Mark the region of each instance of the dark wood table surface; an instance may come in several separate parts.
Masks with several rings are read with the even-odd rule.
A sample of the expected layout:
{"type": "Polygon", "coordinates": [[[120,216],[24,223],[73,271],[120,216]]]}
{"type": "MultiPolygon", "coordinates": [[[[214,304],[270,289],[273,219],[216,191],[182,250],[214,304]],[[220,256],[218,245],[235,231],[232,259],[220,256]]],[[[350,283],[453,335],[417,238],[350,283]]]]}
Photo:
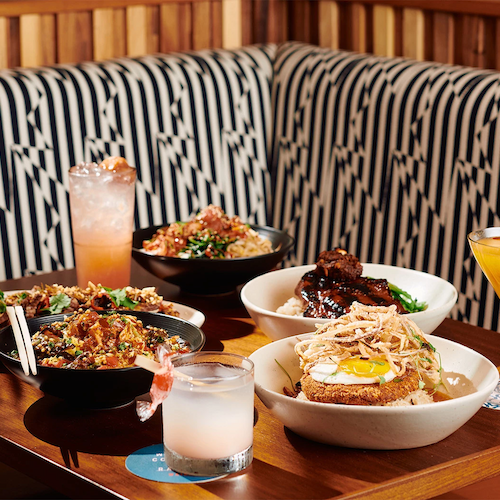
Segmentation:
{"type": "MultiPolygon", "coordinates": [[[[355,450],[324,445],[304,439],[290,431],[274,418],[257,398],[255,402],[257,419],[254,434],[254,461],[246,471],[211,482],[192,485],[174,485],[141,479],[128,471],[125,466],[126,457],[138,449],[162,442],[160,411],[146,423],[139,422],[133,405],[118,409],[95,411],[76,409],[29,386],[0,367],[0,460],[71,498],[184,499],[308,499],[353,498],[386,499],[428,498],[454,490],[500,473],[500,411],[483,408],[468,422],[451,436],[437,444],[412,450],[390,451],[355,450]]],[[[178,288],[160,281],[133,263],[132,286],[156,286],[166,299],[192,306],[204,312],[207,319],[202,328],[207,336],[205,349],[222,350],[248,355],[269,341],[248,316],[236,293],[217,297],[199,297],[183,294],[178,288]]],[[[500,366],[500,334],[448,319],[434,333],[474,348],[500,366]]],[[[28,289],[39,283],[72,285],[76,283],[74,269],[0,283],[0,290],[28,289]]]]}

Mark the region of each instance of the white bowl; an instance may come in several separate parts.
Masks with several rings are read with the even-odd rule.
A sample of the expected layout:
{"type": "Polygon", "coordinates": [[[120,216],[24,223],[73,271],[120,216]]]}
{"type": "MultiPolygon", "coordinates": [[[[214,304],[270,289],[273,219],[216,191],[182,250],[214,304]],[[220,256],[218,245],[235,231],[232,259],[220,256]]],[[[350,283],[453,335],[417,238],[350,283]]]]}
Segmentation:
{"type": "MultiPolygon", "coordinates": [[[[293,297],[295,288],[301,278],[305,273],[314,269],[316,265],[308,265],[277,270],[258,276],[247,283],[241,290],[241,299],[251,317],[262,331],[273,340],[316,331],[315,325],[326,323],[329,319],[309,318],[275,313],[276,309],[285,303],[289,298],[293,297]]],[[[441,278],[426,273],[404,268],[375,264],[363,264],[363,276],[368,276],[374,278],[384,278],[408,293],[419,301],[425,301],[428,305],[427,310],[407,315],[426,333],[432,333],[446,317],[457,301],[458,293],[453,285],[441,278]]]]}
{"type": "MultiPolygon", "coordinates": [[[[299,338],[286,338],[269,344],[255,351],[249,358],[255,363],[255,386],[257,395],[274,416],[292,431],[306,438],[326,444],[353,448],[374,449],[409,449],[433,444],[449,436],[468,421],[480,408],[497,385],[499,374],[495,366],[487,359],[471,349],[446,339],[428,335],[427,339],[440,352],[445,379],[458,379],[457,374],[463,374],[478,391],[457,398],[436,403],[402,407],[366,406],[331,404],[303,401],[286,396],[282,392],[284,386],[290,387],[290,381],[276,361],[289,373],[294,383],[299,380],[302,374],[294,348],[299,338]]],[[[465,392],[470,392],[466,386],[461,388],[465,392]]],[[[310,335],[302,335],[301,339],[310,335]]]]}

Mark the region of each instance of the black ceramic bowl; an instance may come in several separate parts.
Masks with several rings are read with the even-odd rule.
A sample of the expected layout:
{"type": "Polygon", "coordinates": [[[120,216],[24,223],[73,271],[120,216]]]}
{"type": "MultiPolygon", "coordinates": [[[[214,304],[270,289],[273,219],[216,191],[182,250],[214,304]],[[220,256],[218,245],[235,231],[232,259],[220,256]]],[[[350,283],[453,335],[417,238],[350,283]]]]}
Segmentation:
{"type": "MultiPolygon", "coordinates": [[[[11,325],[0,330],[0,359],[9,370],[24,381],[46,393],[64,399],[72,404],[87,408],[110,408],[124,405],[132,401],[138,396],[149,392],[154,374],[139,367],[101,370],[82,370],[37,366],[37,375],[25,375],[20,362],[9,355],[16,347],[11,325]]],[[[138,311],[123,311],[124,314],[136,316],[145,324],[165,329],[171,336],[178,335],[189,343],[193,351],[201,349],[205,342],[205,336],[202,330],[190,322],[174,317],[161,314],[138,311]]],[[[37,332],[42,324],[47,324],[63,320],[64,314],[34,318],[27,321],[31,335],[37,332]]]]}
{"type": "Polygon", "coordinates": [[[285,232],[266,226],[250,225],[254,230],[271,241],[274,252],[267,254],[248,258],[226,259],[187,259],[149,255],[142,250],[142,241],[151,239],[157,230],[166,225],[160,225],[134,231],[133,242],[133,257],[145,269],[164,281],[177,285],[184,291],[195,294],[205,295],[226,293],[234,290],[238,286],[261,274],[265,273],[273,269],[283,260],[294,244],[294,239],[285,232]]]}

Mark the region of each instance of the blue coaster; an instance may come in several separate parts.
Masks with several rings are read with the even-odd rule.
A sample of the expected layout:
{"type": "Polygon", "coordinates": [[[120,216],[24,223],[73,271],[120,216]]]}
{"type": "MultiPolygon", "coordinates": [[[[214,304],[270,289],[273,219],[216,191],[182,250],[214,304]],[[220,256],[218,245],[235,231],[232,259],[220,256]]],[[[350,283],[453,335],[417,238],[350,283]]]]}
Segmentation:
{"type": "Polygon", "coordinates": [[[138,450],[127,457],[125,465],[130,472],[142,478],[166,483],[187,484],[206,482],[215,480],[226,476],[208,476],[210,477],[183,475],[173,471],[165,464],[164,451],[163,444],[154,445],[138,450]]]}

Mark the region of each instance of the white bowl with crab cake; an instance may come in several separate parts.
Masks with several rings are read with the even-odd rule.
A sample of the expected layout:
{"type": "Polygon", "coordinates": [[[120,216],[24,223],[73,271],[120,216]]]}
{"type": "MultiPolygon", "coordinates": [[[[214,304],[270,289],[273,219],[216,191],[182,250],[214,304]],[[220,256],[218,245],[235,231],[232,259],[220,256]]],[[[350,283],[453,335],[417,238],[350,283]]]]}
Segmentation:
{"type": "MultiPolygon", "coordinates": [[[[248,282],[241,290],[241,299],[248,312],[257,325],[267,336],[273,340],[315,331],[315,325],[327,323],[332,318],[318,317],[305,317],[302,312],[306,304],[296,294],[296,287],[303,276],[314,271],[316,264],[281,269],[261,275],[248,282]]],[[[417,303],[425,303],[425,310],[407,313],[409,317],[426,333],[432,333],[447,316],[457,301],[458,293],[452,284],[443,279],[424,272],[393,266],[377,264],[362,264],[362,276],[377,279],[385,279],[392,287],[396,287],[405,292],[417,303]]]]}
{"type": "Polygon", "coordinates": [[[433,444],[449,436],[468,421],[481,407],[498,383],[499,374],[495,366],[485,357],[466,347],[446,339],[422,333],[415,324],[407,320],[391,319],[392,311],[386,318],[378,319],[377,314],[387,315],[387,311],[370,312],[369,317],[350,318],[345,324],[331,324],[318,329],[317,333],[285,338],[271,343],[255,351],[250,357],[255,366],[255,386],[257,395],[274,416],[295,433],[311,440],[337,446],[366,449],[409,449],[433,444]],[[348,324],[357,321],[357,325],[350,330],[348,324]],[[299,381],[302,385],[297,389],[295,384],[299,381]]]}

